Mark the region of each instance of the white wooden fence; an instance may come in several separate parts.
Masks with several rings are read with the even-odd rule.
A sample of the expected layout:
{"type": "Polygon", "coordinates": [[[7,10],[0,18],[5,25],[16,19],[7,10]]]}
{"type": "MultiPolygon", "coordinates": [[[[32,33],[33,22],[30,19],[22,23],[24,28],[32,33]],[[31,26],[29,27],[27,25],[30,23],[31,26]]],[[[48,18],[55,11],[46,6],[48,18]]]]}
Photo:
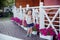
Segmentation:
{"type": "MultiPolygon", "coordinates": [[[[39,13],[39,17],[40,17],[39,20],[40,20],[40,28],[39,29],[45,28],[45,25],[49,25],[46,27],[47,28],[51,26],[54,30],[57,35],[58,33],[57,30],[59,30],[60,31],[60,6],[56,6],[55,4],[54,6],[43,6],[43,3],[40,3],[40,6],[37,6],[37,7],[29,7],[28,3],[25,8],[22,8],[22,6],[20,6],[20,8],[17,8],[15,7],[13,8],[14,17],[17,17],[23,20],[24,19],[24,16],[26,12],[28,9],[32,9],[33,11],[32,13],[33,13],[33,17],[35,19],[36,14],[39,13]],[[49,17],[49,15],[48,15],[49,13],[46,12],[46,10],[56,10],[57,9],[57,11],[53,12],[52,13],[50,12],[50,14],[54,14],[54,16],[53,17],[49,17]],[[53,22],[58,22],[59,24],[58,25],[54,25],[53,22]],[[49,24],[47,24],[44,21],[48,21],[49,22],[49,24]],[[59,29],[56,29],[55,26],[59,27],[59,29]],[[55,21],[56,18],[59,18],[57,19],[58,21],[55,21]],[[44,19],[47,18],[47,20],[44,19]],[[52,18],[52,19],[49,19],[52,18]],[[59,15],[59,16],[58,15],[59,15]],[[57,16],[58,16],[58,17],[57,16]]],[[[36,18],[36,20],[38,21],[38,18],[36,18]]],[[[34,22],[35,23],[35,21],[34,22]]]]}
{"type": "MultiPolygon", "coordinates": [[[[39,12],[40,16],[40,29],[47,27],[46,28],[52,27],[54,30],[57,36],[60,31],[60,6],[56,5],[50,6],[43,6],[43,3],[40,3],[40,8],[39,6],[40,10],[40,14],[39,12]],[[51,11],[55,10],[55,12],[51,12],[51,11]],[[52,10],[49,12],[46,11],[49,10],[47,11],[52,10]],[[44,22],[47,21],[48,21],[48,23],[44,22]],[[54,21],[55,23],[55,24],[53,23],[54,21]],[[59,24],[56,24],[57,22],[59,24]],[[45,26],[46,24],[47,26],[48,27],[45,26]],[[50,15],[52,16],[49,16],[50,15]],[[51,18],[52,18],[52,19],[51,20],[51,18]],[[58,18],[58,19],[57,20],[57,18],[58,18]],[[56,27],[55,28],[55,26],[56,26],[56,27]],[[58,28],[58,29],[57,30],[57,28],[58,28]],[[58,31],[59,31],[59,32],[58,33],[58,31]]],[[[53,40],[51,36],[46,36],[40,35],[40,37],[50,40],[53,40]]]]}
{"type": "MultiPolygon", "coordinates": [[[[48,27],[52,27],[57,35],[58,34],[57,29],[55,27],[56,26],[60,28],[60,6],[56,6],[55,4],[54,6],[43,6],[43,3],[40,4],[40,18],[41,18],[40,20],[40,26],[42,26],[40,27],[41,28],[41,27],[45,27],[44,25],[46,25],[46,23],[44,23],[44,17],[46,17],[49,23],[49,24],[47,24],[48,26],[47,26],[47,29],[48,27]],[[50,10],[57,10],[57,11],[55,11],[54,13],[53,12],[49,14],[54,14],[54,16],[52,17],[51,16],[50,17],[48,16],[49,13],[47,13],[45,10],[51,9],[50,10]],[[59,22],[59,25],[54,25],[53,22],[59,22]],[[58,21],[55,21],[56,18],[59,18],[59,19],[57,19],[58,21]],[[50,18],[52,18],[51,20],[50,18]],[[43,15],[43,16],[42,15],[43,15]],[[58,15],[59,15],[59,16],[58,15]],[[42,17],[41,16],[42,16],[42,17]],[[57,16],[58,16],[58,17],[57,16]],[[43,18],[42,18],[43,17],[43,18]],[[41,19],[42,19],[42,20],[41,19]],[[43,23],[42,22],[43,22],[43,23]]],[[[58,29],[60,31],[60,30],[58,29]]]]}

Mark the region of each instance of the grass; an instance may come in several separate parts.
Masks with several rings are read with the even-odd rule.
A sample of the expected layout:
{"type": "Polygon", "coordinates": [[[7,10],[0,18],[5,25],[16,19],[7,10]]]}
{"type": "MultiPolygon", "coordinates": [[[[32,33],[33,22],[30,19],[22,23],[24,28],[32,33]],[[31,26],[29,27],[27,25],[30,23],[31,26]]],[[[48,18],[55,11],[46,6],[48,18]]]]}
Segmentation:
{"type": "Polygon", "coordinates": [[[0,17],[0,21],[5,21],[10,20],[10,19],[13,15],[13,13],[11,11],[10,13],[6,13],[3,17],[0,17]]]}
{"type": "Polygon", "coordinates": [[[10,17],[2,17],[1,16],[0,21],[5,21],[10,20],[10,17]]]}

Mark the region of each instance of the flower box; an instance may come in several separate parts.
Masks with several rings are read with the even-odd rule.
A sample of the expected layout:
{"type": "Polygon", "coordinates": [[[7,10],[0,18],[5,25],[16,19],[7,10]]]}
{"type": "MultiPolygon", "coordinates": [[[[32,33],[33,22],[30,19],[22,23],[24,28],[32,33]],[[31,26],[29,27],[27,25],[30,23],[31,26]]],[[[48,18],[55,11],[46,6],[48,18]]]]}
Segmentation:
{"type": "Polygon", "coordinates": [[[50,26],[49,28],[45,29],[47,28],[40,29],[40,37],[45,39],[52,40],[53,40],[53,36],[56,35],[54,31],[54,28],[53,30],[50,26]]]}
{"type": "Polygon", "coordinates": [[[40,32],[40,38],[46,39],[49,40],[53,40],[53,36],[49,35],[46,36],[41,34],[40,32]]]}
{"type": "Polygon", "coordinates": [[[58,35],[58,40],[60,40],[60,32],[58,35]]]}
{"type": "Polygon", "coordinates": [[[37,24],[34,24],[33,31],[36,31],[38,36],[39,36],[39,24],[35,23],[37,24]]]}
{"type": "Polygon", "coordinates": [[[52,29],[51,27],[49,28],[45,29],[47,28],[40,29],[40,33],[46,36],[47,35],[53,35],[51,36],[55,35],[54,29],[52,29]]]}

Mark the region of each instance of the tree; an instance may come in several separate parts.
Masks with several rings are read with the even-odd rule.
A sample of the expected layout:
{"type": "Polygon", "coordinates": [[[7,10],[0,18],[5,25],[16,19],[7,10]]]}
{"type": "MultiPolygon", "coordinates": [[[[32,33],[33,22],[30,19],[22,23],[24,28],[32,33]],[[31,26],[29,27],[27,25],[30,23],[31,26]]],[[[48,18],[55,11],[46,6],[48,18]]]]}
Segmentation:
{"type": "Polygon", "coordinates": [[[12,4],[16,1],[14,0],[0,0],[0,9],[2,7],[14,5],[12,4]]]}
{"type": "Polygon", "coordinates": [[[0,8],[4,6],[4,1],[6,0],[0,0],[0,8]]]}

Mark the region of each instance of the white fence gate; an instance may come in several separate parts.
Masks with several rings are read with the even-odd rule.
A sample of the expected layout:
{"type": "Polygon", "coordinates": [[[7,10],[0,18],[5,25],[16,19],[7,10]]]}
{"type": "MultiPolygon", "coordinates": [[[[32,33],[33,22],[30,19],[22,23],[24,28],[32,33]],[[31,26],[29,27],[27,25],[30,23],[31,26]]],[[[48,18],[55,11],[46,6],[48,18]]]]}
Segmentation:
{"type": "Polygon", "coordinates": [[[43,6],[43,3],[41,3],[40,6],[40,30],[43,26],[44,29],[45,27],[44,25],[48,25],[47,26],[46,28],[51,27],[53,28],[56,34],[58,34],[57,30],[58,30],[60,31],[59,29],[60,27],[60,10],[60,6],[43,6]],[[46,12],[47,10],[50,11],[48,10],[54,11],[55,9],[55,12],[49,12],[51,13],[46,12]],[[48,21],[50,23],[48,24],[47,24],[43,21],[48,21]],[[53,24],[53,22],[57,23],[58,21],[58,24],[56,25],[53,24]],[[59,27],[58,29],[55,28],[55,26],[59,27]],[[58,18],[57,21],[54,19],[58,18]],[[47,15],[50,14],[52,16],[47,15]],[[46,18],[48,20],[43,19],[46,18]],[[50,19],[51,18],[53,19],[50,19]],[[43,22],[43,23],[42,24],[42,22],[43,22]]]}
{"type": "MultiPolygon", "coordinates": [[[[57,36],[60,31],[60,6],[55,5],[53,6],[43,6],[43,3],[40,3],[40,8],[39,6],[40,10],[40,14],[39,12],[40,16],[40,29],[45,28],[47,28],[52,27],[54,30],[57,36]]],[[[40,37],[50,40],[53,40],[52,36],[44,36],[40,34],[40,37]]]]}

